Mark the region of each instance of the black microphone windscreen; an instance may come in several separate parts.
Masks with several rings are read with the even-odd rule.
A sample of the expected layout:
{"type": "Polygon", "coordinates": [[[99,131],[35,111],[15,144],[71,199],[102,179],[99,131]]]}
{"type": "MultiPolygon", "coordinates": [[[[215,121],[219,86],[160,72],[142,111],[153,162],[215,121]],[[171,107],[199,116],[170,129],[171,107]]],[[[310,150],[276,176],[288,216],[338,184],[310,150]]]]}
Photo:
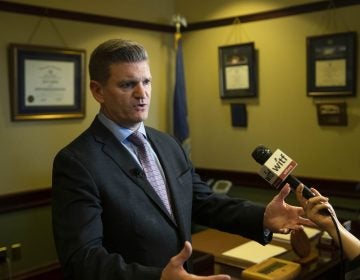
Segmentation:
{"type": "Polygon", "coordinates": [[[255,161],[262,165],[270,158],[272,154],[271,150],[266,147],[262,145],[257,146],[259,147],[254,148],[256,149],[252,152],[252,157],[253,157],[255,161]]]}

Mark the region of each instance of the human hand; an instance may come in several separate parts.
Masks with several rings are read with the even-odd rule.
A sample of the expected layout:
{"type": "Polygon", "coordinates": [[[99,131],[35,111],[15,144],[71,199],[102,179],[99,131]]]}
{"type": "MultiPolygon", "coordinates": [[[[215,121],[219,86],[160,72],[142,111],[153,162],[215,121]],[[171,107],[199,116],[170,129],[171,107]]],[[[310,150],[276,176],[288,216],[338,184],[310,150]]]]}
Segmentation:
{"type": "Polygon", "coordinates": [[[170,262],[166,266],[162,272],[161,279],[159,280],[230,280],[230,276],[226,275],[199,276],[193,275],[195,274],[190,274],[184,269],[183,264],[188,260],[192,253],[192,247],[190,242],[186,241],[184,246],[181,252],[177,255],[171,258],[170,262]]]}
{"type": "Polygon", "coordinates": [[[315,222],[321,229],[327,231],[334,240],[337,245],[342,246],[342,249],[349,260],[353,260],[360,255],[360,240],[347,230],[339,221],[334,210],[326,197],[322,196],[316,189],[312,188],[311,189],[315,196],[307,200],[302,196],[303,186],[299,185],[296,190],[296,194],[297,198],[304,209],[306,214],[308,218],[315,222]],[[324,215],[319,211],[326,209],[331,215],[324,215]]]}
{"type": "Polygon", "coordinates": [[[296,197],[300,204],[303,208],[305,212],[305,216],[312,221],[323,230],[330,231],[334,228],[334,223],[329,215],[324,215],[323,212],[324,209],[327,209],[336,220],[337,223],[339,223],[336,216],[335,211],[329,203],[329,199],[321,195],[316,189],[312,188],[311,189],[315,196],[309,199],[303,198],[302,192],[304,187],[301,183],[296,190],[296,197]]]}
{"type": "Polygon", "coordinates": [[[292,230],[296,230],[303,229],[303,225],[307,225],[312,226],[314,225],[309,219],[303,218],[304,214],[304,211],[302,207],[297,207],[290,205],[285,202],[285,198],[287,197],[290,192],[290,187],[287,183],[281,190],[279,194],[275,196],[272,200],[266,207],[264,215],[264,228],[266,228],[273,232],[277,232],[287,234],[292,230]]]}

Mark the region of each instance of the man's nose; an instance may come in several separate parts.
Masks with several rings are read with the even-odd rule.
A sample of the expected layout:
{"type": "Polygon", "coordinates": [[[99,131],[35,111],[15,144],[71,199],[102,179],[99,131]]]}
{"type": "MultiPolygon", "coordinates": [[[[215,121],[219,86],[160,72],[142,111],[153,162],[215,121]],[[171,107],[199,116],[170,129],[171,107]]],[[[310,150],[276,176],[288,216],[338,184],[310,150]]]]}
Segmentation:
{"type": "Polygon", "coordinates": [[[144,85],[143,86],[142,82],[138,82],[140,83],[137,83],[134,89],[134,93],[136,94],[136,97],[142,98],[146,96],[146,89],[144,85]]]}

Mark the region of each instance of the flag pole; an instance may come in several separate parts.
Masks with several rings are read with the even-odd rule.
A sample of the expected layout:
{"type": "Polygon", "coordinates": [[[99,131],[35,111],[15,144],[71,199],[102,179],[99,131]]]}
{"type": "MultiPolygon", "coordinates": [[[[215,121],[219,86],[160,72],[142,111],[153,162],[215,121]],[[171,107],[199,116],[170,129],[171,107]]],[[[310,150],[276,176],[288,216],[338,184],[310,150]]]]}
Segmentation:
{"type": "Polygon", "coordinates": [[[187,22],[185,18],[179,14],[175,14],[172,19],[172,23],[175,24],[176,29],[175,36],[175,46],[177,49],[177,43],[178,41],[181,37],[181,26],[187,27],[187,22]]]}
{"type": "Polygon", "coordinates": [[[189,156],[191,155],[191,150],[187,110],[186,91],[184,70],[182,48],[181,30],[181,26],[187,26],[186,19],[179,15],[174,15],[172,21],[176,28],[175,37],[176,61],[175,85],[173,105],[173,129],[174,135],[182,145],[184,149],[189,156]]]}

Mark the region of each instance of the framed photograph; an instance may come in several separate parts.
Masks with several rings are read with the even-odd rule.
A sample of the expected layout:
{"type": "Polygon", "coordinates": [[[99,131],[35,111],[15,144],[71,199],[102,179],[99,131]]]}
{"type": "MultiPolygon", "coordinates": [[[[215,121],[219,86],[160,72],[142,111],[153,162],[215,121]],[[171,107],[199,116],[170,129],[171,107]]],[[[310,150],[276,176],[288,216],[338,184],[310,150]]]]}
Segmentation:
{"type": "Polygon", "coordinates": [[[10,44],[9,53],[10,95],[12,120],[16,121],[23,120],[41,120],[58,119],[81,118],[85,117],[85,77],[84,73],[85,65],[85,51],[83,50],[58,48],[42,46],[10,44]]]}
{"type": "Polygon", "coordinates": [[[320,102],[316,103],[318,120],[319,125],[326,126],[347,126],[348,122],[347,120],[347,116],[346,103],[341,101],[342,102],[320,102]]]}
{"type": "Polygon", "coordinates": [[[340,33],[327,35],[308,37],[307,40],[307,92],[308,96],[356,96],[356,70],[357,36],[357,32],[347,32],[345,33],[340,33]]]}
{"type": "Polygon", "coordinates": [[[253,97],[257,97],[257,63],[254,42],[249,43],[225,46],[219,47],[219,66],[220,88],[220,98],[232,98],[253,97]]]}

